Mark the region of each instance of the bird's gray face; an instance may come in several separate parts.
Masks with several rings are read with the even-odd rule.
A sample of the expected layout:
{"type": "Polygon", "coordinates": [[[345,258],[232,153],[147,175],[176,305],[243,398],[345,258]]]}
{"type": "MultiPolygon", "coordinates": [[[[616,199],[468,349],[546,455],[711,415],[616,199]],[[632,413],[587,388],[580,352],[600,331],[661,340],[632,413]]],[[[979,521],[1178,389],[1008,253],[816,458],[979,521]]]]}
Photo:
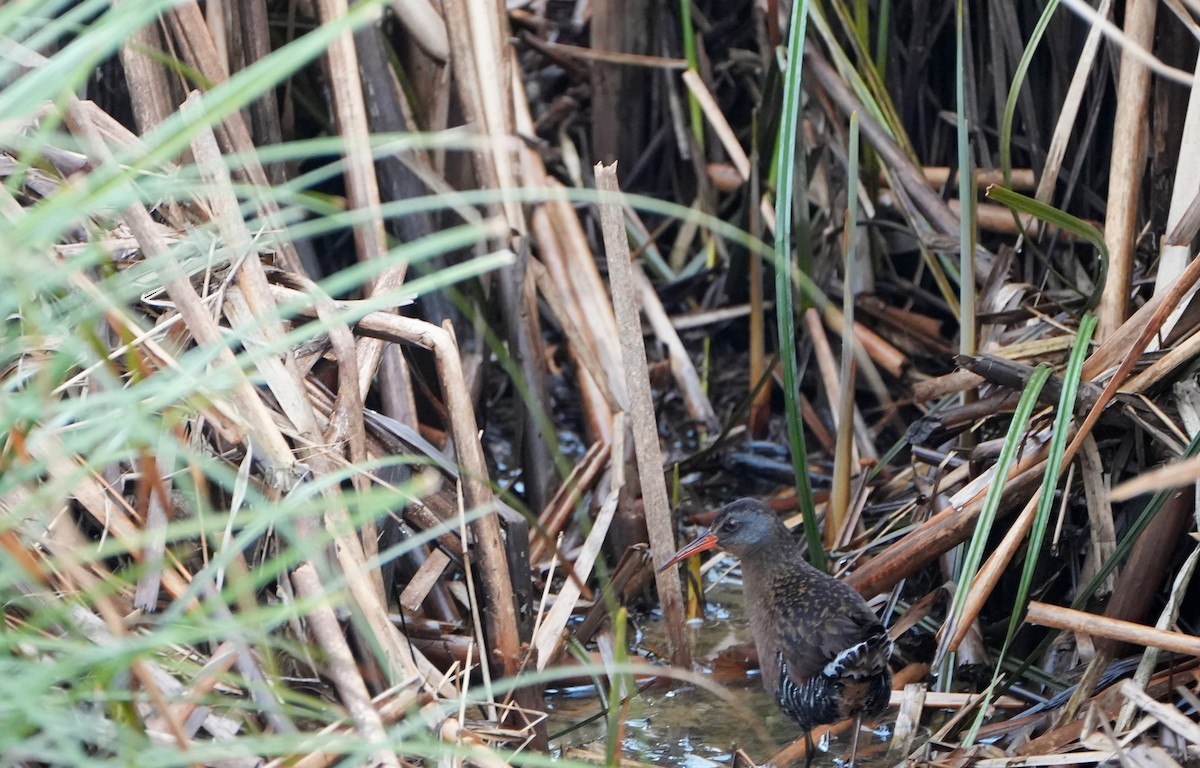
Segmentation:
{"type": "Polygon", "coordinates": [[[720,546],[743,560],[776,542],[781,538],[791,536],[786,527],[769,507],[754,499],[741,499],[724,507],[710,528],[704,531],[693,541],[679,550],[658,568],[660,572],[673,565],[701,552],[720,546]]]}
{"type": "Polygon", "coordinates": [[[715,535],[720,546],[740,558],[751,556],[754,552],[771,543],[779,536],[788,537],[790,534],[774,512],[764,504],[755,500],[742,499],[726,506],[718,515],[710,529],[711,533],[715,535]]]}

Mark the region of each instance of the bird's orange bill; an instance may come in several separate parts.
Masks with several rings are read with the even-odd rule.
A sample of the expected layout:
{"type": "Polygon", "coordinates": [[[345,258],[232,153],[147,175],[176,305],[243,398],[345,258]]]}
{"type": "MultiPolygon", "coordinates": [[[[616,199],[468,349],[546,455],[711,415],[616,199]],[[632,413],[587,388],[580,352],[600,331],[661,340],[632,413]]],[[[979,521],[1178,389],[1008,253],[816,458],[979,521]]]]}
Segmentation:
{"type": "Polygon", "coordinates": [[[713,532],[706,531],[700,535],[693,541],[679,550],[665,563],[657,570],[661,572],[673,565],[682,561],[691,556],[713,548],[717,546],[718,542],[717,536],[713,532]]]}

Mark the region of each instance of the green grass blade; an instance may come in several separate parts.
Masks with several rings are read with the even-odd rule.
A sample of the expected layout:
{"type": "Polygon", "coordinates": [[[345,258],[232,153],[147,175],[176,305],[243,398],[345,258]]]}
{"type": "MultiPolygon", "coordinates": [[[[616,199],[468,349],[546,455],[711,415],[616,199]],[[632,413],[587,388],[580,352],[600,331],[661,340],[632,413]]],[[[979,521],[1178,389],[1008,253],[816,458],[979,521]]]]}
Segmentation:
{"type": "Polygon", "coordinates": [[[888,52],[888,46],[890,39],[890,32],[891,0],[880,0],[874,59],[875,68],[881,79],[885,77],[888,52]]]}
{"type": "Polygon", "coordinates": [[[1098,269],[1092,292],[1089,296],[1083,309],[1086,311],[1095,308],[1099,302],[1106,282],[1109,257],[1103,234],[1097,229],[1081,219],[1037,200],[1003,187],[992,185],[986,191],[987,197],[1017,212],[1031,215],[1048,224],[1059,228],[1085,240],[1096,248],[1099,259],[1098,269]]]}
{"type": "MultiPolygon", "coordinates": [[[[1084,609],[1102,583],[1121,565],[1144,530],[1156,517],[1167,500],[1178,489],[1165,489],[1154,494],[1117,545],[1113,552],[1100,566],[1092,577],[1077,593],[1071,604],[1072,608],[1079,610],[1084,609]]],[[[1016,680],[1025,675],[1034,673],[1034,665],[1041,659],[1059,632],[1053,630],[1009,672],[1006,680],[1016,680]]],[[[1200,455],[1200,431],[1192,439],[1179,460],[1185,460],[1200,455]]]]}
{"type": "Polygon", "coordinates": [[[801,81],[803,54],[808,15],[808,0],[793,0],[784,86],[783,103],[776,158],[777,193],[775,202],[776,232],[774,249],[777,304],[777,322],[787,421],[793,468],[809,549],[809,557],[814,566],[825,570],[825,557],[817,524],[808,474],[806,445],[800,413],[797,374],[798,364],[795,333],[795,319],[792,280],[792,225],[793,197],[795,193],[796,147],[801,111],[801,81]]]}
{"type": "Polygon", "coordinates": [[[1018,450],[1023,444],[1027,423],[1036,405],[1038,396],[1051,373],[1049,366],[1041,365],[1034,370],[1019,400],[994,471],[994,479],[988,488],[975,530],[964,556],[951,609],[944,623],[943,636],[935,668],[946,655],[948,650],[946,644],[955,633],[966,602],[968,591],[982,561],[992,527],[1002,499],[1008,475],[1016,458],[1018,450]]]}
{"type": "Polygon", "coordinates": [[[972,744],[983,722],[1001,675],[1002,667],[1027,605],[1040,551],[1053,509],[1054,493],[1062,473],[1062,462],[1069,438],[1075,403],[1084,363],[1090,349],[1090,343],[1096,324],[1096,317],[1088,312],[1081,321],[1063,379],[1063,384],[1048,451],[1047,470],[1043,480],[1038,506],[1029,536],[1029,543],[1005,640],[996,662],[993,678],[978,709],[977,716],[964,741],[964,747],[972,744]]]}
{"type": "MultiPolygon", "coordinates": [[[[699,72],[699,59],[695,41],[696,32],[693,23],[691,8],[691,0],[679,0],[682,43],[689,70],[699,72]]],[[[697,147],[702,151],[705,144],[704,119],[701,107],[698,100],[692,92],[688,90],[689,117],[697,147]]]]}
{"type": "Polygon", "coordinates": [[[973,169],[970,154],[970,138],[965,97],[964,22],[963,0],[957,0],[956,7],[956,131],[960,210],[960,274],[959,278],[960,296],[959,320],[960,324],[960,354],[973,355],[975,351],[976,322],[975,317],[976,297],[974,260],[975,242],[975,189],[973,169]]]}
{"type": "Polygon", "coordinates": [[[1039,44],[1060,0],[1049,0],[1040,17],[1018,63],[1006,100],[1001,124],[999,146],[1001,167],[1005,187],[1011,187],[1011,145],[1012,129],[1018,97],[1039,44]]]}

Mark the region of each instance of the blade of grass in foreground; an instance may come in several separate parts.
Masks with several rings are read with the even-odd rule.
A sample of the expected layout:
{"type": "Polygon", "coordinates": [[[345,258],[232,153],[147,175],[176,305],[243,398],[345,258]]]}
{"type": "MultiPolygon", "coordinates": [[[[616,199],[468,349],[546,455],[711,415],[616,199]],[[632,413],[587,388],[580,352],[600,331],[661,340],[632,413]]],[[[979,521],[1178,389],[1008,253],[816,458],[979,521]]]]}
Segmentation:
{"type": "Polygon", "coordinates": [[[1088,312],[1081,321],[1063,379],[1063,383],[1050,442],[1047,466],[1037,510],[1029,536],[1028,548],[1005,640],[996,662],[992,680],[986,691],[971,728],[962,743],[970,747],[983,723],[1000,678],[1002,666],[1029,600],[1029,594],[1054,502],[1054,492],[1062,473],[1062,460],[1067,444],[1083,365],[1090,347],[1090,341],[1096,325],[1096,317],[1088,312]]]}
{"type": "MultiPolygon", "coordinates": [[[[699,60],[695,43],[695,29],[693,25],[690,0],[681,0],[679,4],[682,42],[689,70],[699,72],[699,60]]],[[[700,104],[695,95],[688,91],[689,114],[691,126],[697,147],[702,151],[704,146],[704,123],[700,104]]]]}
{"type": "Polygon", "coordinates": [[[1017,212],[1031,215],[1048,224],[1059,228],[1085,240],[1096,248],[1099,261],[1097,273],[1092,292],[1088,297],[1083,309],[1086,311],[1095,308],[1099,302],[1106,282],[1109,257],[1103,234],[1096,228],[1074,216],[1037,200],[1000,186],[990,185],[985,193],[988,198],[1006,206],[1017,212]]]}
{"type": "Polygon", "coordinates": [[[1011,149],[1012,128],[1019,94],[1039,44],[1060,0],[1049,0],[1040,17],[1017,65],[1005,104],[1000,131],[1000,161],[1005,187],[1011,187],[1011,174],[1012,170],[1011,149]]]}
{"type": "Polygon", "coordinates": [[[964,20],[963,0],[956,2],[956,130],[960,210],[960,299],[959,303],[960,341],[960,354],[971,355],[975,352],[976,323],[975,318],[976,298],[974,257],[975,245],[975,190],[974,175],[970,155],[969,125],[966,112],[967,106],[965,99],[964,20]]]}
{"type": "MultiPolygon", "coordinates": [[[[629,702],[627,697],[636,689],[632,675],[611,672],[607,714],[608,723],[605,740],[606,765],[618,765],[624,736],[624,718],[629,702]]],[[[613,619],[614,633],[613,650],[616,655],[615,662],[621,664],[629,663],[628,647],[626,642],[627,626],[627,609],[621,606],[613,619]]]]}
{"type": "Polygon", "coordinates": [[[988,488],[973,536],[968,544],[966,554],[963,560],[951,609],[944,623],[937,655],[934,664],[935,669],[953,649],[947,646],[950,638],[954,637],[967,598],[969,586],[975,577],[984,554],[990,532],[1002,499],[1006,479],[1024,439],[1027,423],[1037,402],[1037,398],[1052,371],[1048,366],[1040,365],[1034,370],[1017,405],[998,460],[994,469],[994,479],[988,488]]]}
{"type": "Polygon", "coordinates": [[[797,358],[791,273],[793,264],[791,244],[796,144],[800,120],[801,94],[801,75],[808,8],[807,0],[793,0],[781,119],[776,156],[776,176],[778,183],[775,206],[777,224],[774,253],[777,303],[777,324],[789,439],[797,490],[809,548],[809,558],[815,567],[825,570],[825,560],[808,478],[807,455],[800,412],[797,376],[798,362],[797,358]]]}
{"type": "MultiPolygon", "coordinates": [[[[1102,583],[1124,562],[1137,540],[1162,509],[1166,501],[1177,490],[1165,489],[1154,494],[1133,523],[1128,529],[1109,557],[1103,561],[1089,581],[1079,589],[1069,607],[1078,610],[1084,609],[1102,583]]],[[[1007,676],[1007,680],[1016,680],[1026,675],[1035,674],[1035,666],[1058,635],[1058,631],[1052,631],[1019,662],[1014,662],[1014,668],[1007,676]]],[[[1179,459],[1183,460],[1200,456],[1200,433],[1196,433],[1179,459]]]]}

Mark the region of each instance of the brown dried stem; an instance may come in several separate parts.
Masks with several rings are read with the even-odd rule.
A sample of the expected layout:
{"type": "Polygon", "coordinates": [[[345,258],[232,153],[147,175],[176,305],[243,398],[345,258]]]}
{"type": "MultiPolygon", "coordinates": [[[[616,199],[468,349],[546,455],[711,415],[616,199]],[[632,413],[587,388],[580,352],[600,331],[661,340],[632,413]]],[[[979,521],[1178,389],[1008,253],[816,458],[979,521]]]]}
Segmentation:
{"type": "MultiPolygon", "coordinates": [[[[674,549],[674,531],[662,468],[663,463],[647,369],[637,298],[621,206],[615,198],[600,205],[614,309],[620,330],[621,349],[630,401],[631,422],[650,543],[657,567],[666,562],[674,549]]],[[[668,633],[668,652],[674,665],[690,669],[690,650],[684,630],[684,613],[677,569],[669,568],[657,574],[656,585],[668,633]]],[[[598,189],[613,196],[619,194],[615,165],[595,167],[598,189]]]]}

